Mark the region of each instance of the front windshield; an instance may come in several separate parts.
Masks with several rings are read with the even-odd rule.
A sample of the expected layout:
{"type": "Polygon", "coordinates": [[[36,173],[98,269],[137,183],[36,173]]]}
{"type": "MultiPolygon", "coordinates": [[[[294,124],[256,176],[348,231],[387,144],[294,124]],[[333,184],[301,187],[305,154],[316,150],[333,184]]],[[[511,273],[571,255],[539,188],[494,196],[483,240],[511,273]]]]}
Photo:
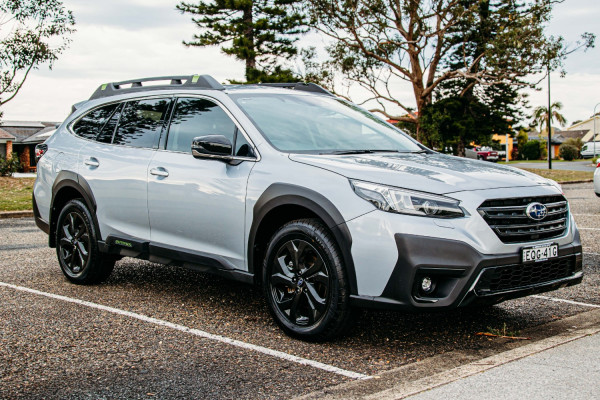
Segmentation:
{"type": "Polygon", "coordinates": [[[332,97],[289,94],[246,94],[231,94],[234,100],[253,121],[269,142],[280,151],[291,152],[325,153],[361,151],[383,151],[416,152],[423,149],[406,136],[372,114],[346,101],[332,97]]]}

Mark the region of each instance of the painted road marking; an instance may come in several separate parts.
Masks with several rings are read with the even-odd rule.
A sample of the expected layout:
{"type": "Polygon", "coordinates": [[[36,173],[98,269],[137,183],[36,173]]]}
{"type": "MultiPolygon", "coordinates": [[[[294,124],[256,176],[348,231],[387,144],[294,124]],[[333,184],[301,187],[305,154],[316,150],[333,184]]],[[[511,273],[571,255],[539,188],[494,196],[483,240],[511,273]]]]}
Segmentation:
{"type": "Polygon", "coordinates": [[[578,227],[579,230],[587,230],[600,231],[600,228],[586,228],[578,227]]]}
{"type": "Polygon", "coordinates": [[[571,214],[574,216],[585,216],[600,217],[600,214],[571,214]]]}
{"type": "Polygon", "coordinates": [[[583,254],[593,255],[596,256],[600,256],[600,253],[588,252],[583,252],[583,254]]]}
{"type": "Polygon", "coordinates": [[[0,282],[1,286],[62,301],[76,304],[132,318],[153,324],[166,327],[211,340],[254,351],[299,364],[306,365],[354,379],[369,379],[373,377],[363,374],[346,370],[316,361],[296,356],[283,352],[252,344],[229,338],[224,336],[212,334],[207,332],[136,313],[78,299],[40,291],[25,287],[14,285],[8,283],[0,282]]]}
{"type": "Polygon", "coordinates": [[[583,306],[596,308],[600,308],[600,305],[591,304],[569,300],[550,297],[538,295],[533,295],[529,296],[532,297],[547,300],[558,302],[562,302],[570,304],[583,306]]]}

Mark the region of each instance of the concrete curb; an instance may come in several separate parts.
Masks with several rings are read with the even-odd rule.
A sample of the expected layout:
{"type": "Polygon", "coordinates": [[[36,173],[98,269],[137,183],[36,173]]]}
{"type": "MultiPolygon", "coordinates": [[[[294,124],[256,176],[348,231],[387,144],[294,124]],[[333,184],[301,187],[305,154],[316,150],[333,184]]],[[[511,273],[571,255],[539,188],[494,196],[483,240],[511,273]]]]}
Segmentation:
{"type": "Polygon", "coordinates": [[[32,210],[28,210],[24,211],[10,211],[0,212],[0,219],[19,218],[33,218],[34,214],[32,210]]]}
{"type": "Polygon", "coordinates": [[[478,356],[477,352],[456,351],[438,355],[382,373],[370,380],[352,381],[311,393],[298,398],[303,400],[316,399],[336,400],[347,399],[391,400],[401,399],[474,375],[510,362],[518,360],[575,340],[600,332],[600,310],[593,310],[534,328],[536,330],[544,328],[548,331],[560,331],[557,335],[544,338],[525,345],[516,342],[508,343],[509,350],[491,355],[487,354],[478,356]]]}
{"type": "Polygon", "coordinates": [[[591,179],[589,180],[570,181],[562,182],[558,183],[561,185],[566,184],[573,184],[584,183],[588,183],[593,182],[593,179],[591,179]]]}

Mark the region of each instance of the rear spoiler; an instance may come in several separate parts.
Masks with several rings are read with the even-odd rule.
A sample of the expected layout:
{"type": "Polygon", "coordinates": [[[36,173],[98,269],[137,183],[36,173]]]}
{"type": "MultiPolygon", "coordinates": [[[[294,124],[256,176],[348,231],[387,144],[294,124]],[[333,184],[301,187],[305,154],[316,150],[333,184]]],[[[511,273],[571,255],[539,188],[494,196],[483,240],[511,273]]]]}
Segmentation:
{"type": "Polygon", "coordinates": [[[85,101],[81,101],[72,105],[71,111],[71,115],[72,114],[82,107],[86,102],[87,104],[87,100],[83,100],[85,101]]]}

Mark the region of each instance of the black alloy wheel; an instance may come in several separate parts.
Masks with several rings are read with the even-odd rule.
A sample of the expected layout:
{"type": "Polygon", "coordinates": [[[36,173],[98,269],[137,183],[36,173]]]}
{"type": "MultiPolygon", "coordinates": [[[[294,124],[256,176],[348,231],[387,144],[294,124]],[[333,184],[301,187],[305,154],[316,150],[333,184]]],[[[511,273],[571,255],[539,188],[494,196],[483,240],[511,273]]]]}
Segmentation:
{"type": "Polygon", "coordinates": [[[67,214],[58,228],[58,241],[59,255],[66,268],[65,272],[69,275],[76,277],[81,274],[87,264],[89,259],[91,243],[89,232],[81,215],[77,211],[72,211],[67,214]]]}
{"type": "Polygon", "coordinates": [[[66,203],[59,214],[56,227],[56,248],[59,264],[65,276],[72,282],[78,284],[90,284],[102,282],[111,274],[117,259],[113,256],[106,254],[101,254],[98,249],[97,235],[92,216],[85,203],[77,198],[66,203]]]}
{"type": "Polygon", "coordinates": [[[287,334],[309,341],[321,341],[331,339],[344,333],[350,325],[353,313],[350,304],[350,292],[343,261],[337,244],[331,232],[318,219],[303,219],[289,222],[281,227],[273,236],[268,244],[263,266],[263,288],[270,311],[275,321],[287,334]]]}
{"type": "Polygon", "coordinates": [[[330,277],[323,259],[316,249],[307,241],[300,239],[293,239],[281,244],[273,261],[270,280],[269,280],[271,292],[275,303],[283,315],[287,317],[290,322],[300,326],[308,326],[313,325],[321,319],[327,308],[328,296],[330,289],[330,277]]]}

